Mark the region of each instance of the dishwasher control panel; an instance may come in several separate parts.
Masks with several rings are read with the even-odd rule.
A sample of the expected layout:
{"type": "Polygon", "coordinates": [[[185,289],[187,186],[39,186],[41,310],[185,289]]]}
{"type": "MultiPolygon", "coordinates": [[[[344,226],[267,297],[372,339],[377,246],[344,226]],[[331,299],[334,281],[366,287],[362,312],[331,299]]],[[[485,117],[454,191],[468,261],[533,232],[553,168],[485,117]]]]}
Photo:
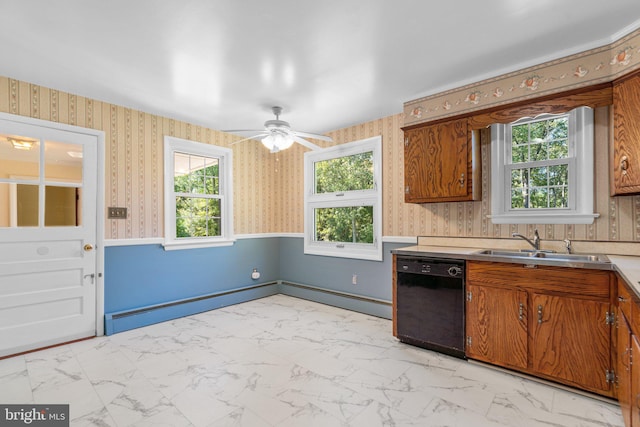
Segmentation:
{"type": "Polygon", "coordinates": [[[464,274],[464,261],[424,258],[404,258],[398,257],[396,268],[398,273],[408,273],[430,275],[434,276],[455,277],[462,277],[464,274]]]}

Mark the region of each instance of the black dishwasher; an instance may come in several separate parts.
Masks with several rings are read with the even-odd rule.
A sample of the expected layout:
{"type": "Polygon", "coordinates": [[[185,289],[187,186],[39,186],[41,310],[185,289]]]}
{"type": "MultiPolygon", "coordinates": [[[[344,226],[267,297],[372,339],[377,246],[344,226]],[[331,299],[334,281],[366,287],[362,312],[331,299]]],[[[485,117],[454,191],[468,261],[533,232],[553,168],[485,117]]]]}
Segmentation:
{"type": "Polygon", "coordinates": [[[396,268],[397,272],[396,291],[396,318],[397,336],[400,341],[460,358],[464,358],[464,269],[465,265],[463,260],[402,256],[398,256],[396,268]]]}

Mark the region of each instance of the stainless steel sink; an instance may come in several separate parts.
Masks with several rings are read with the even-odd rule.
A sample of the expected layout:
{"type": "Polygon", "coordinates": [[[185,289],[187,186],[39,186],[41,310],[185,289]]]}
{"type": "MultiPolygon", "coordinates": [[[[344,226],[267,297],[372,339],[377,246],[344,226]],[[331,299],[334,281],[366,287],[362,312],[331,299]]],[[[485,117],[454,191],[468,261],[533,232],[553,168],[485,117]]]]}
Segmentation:
{"type": "Polygon", "coordinates": [[[487,249],[477,252],[478,254],[496,256],[496,257],[525,258],[529,259],[533,258],[550,260],[554,260],[560,262],[580,262],[603,263],[610,263],[610,261],[606,255],[598,254],[576,254],[556,253],[541,251],[525,251],[487,249]]]}

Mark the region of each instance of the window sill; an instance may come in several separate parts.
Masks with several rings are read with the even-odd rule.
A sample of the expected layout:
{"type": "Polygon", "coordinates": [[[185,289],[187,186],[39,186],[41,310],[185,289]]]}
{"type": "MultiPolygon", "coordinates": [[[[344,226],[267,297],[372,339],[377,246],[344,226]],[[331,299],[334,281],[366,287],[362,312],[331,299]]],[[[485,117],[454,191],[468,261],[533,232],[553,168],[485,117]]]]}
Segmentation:
{"type": "Polygon", "coordinates": [[[304,255],[315,255],[365,260],[378,261],[382,261],[383,259],[381,248],[375,247],[370,249],[358,248],[350,244],[344,244],[344,247],[337,247],[336,244],[313,244],[311,245],[305,245],[304,250],[304,255]]]}
{"type": "Polygon", "coordinates": [[[219,240],[187,241],[165,241],[163,244],[164,250],[168,251],[173,250],[192,249],[214,247],[218,247],[231,246],[235,244],[235,239],[219,239],[219,240]]]}
{"type": "Polygon", "coordinates": [[[571,213],[557,213],[553,214],[545,213],[528,213],[526,214],[513,214],[487,215],[487,218],[491,219],[491,222],[495,224],[592,224],[595,218],[599,217],[600,215],[596,213],[591,214],[571,213]]]}

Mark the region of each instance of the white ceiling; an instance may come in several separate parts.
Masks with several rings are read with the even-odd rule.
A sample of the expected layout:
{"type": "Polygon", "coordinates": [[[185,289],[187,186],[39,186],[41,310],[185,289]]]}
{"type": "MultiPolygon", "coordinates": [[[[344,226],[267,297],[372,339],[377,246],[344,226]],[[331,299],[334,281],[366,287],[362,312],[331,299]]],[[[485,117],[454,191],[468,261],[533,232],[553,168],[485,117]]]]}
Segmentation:
{"type": "Polygon", "coordinates": [[[402,102],[609,43],[640,26],[640,0],[449,0],[445,1],[407,0],[140,0],[0,0],[2,23],[0,34],[0,75],[218,129],[261,128],[264,121],[273,118],[270,108],[273,104],[285,107],[281,119],[289,121],[295,130],[321,133],[402,112],[402,102]]]}

